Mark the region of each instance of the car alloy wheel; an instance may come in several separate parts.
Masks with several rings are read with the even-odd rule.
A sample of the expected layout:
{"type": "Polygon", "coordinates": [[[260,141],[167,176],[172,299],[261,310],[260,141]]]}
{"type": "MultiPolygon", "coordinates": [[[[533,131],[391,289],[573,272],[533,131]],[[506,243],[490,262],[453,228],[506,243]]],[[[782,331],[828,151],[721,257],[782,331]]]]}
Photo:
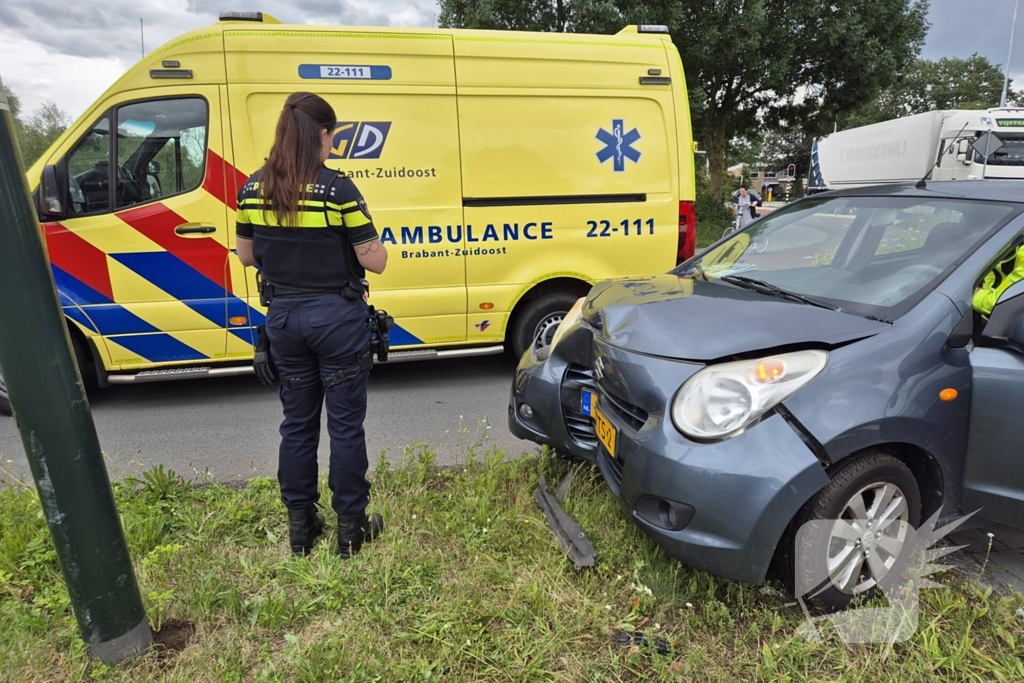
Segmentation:
{"type": "Polygon", "coordinates": [[[829,535],[827,565],[832,585],[846,595],[856,595],[874,588],[896,564],[905,546],[909,521],[909,510],[906,497],[900,487],[888,482],[878,482],[865,487],[848,500],[839,518],[833,525],[829,535]]]}
{"type": "Polygon", "coordinates": [[[782,577],[795,596],[826,610],[844,609],[855,599],[872,597],[892,584],[902,573],[910,551],[910,529],[919,527],[922,511],[920,486],[908,465],[881,450],[873,449],[837,462],[829,471],[830,482],[809,501],[794,519],[787,537],[780,546],[782,577]]]}

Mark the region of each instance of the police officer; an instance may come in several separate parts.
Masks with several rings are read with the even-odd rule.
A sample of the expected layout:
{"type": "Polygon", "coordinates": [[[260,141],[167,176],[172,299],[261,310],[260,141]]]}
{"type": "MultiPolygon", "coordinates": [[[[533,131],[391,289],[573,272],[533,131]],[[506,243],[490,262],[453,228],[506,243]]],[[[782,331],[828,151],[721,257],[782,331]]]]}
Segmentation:
{"type": "Polygon", "coordinates": [[[338,554],[347,559],[384,530],[380,514],[368,517],[365,511],[369,501],[368,463],[363,424],[366,411],[368,373],[372,363],[364,271],[382,273],[388,256],[361,195],[352,181],[323,165],[332,148],[336,117],[331,105],[315,94],[299,92],[288,97],[278,120],[274,143],[265,165],[248,179],[238,194],[237,253],[243,265],[259,267],[261,298],[268,307],[264,342],[269,342],[269,355],[257,353],[256,374],[269,374],[268,366],[275,368],[283,410],[278,476],[282,501],[288,510],[292,554],[307,555],[324,528],[324,517],[316,511],[320,415],[326,397],[330,446],[329,486],[333,494],[332,506],[338,517],[338,554]]]}

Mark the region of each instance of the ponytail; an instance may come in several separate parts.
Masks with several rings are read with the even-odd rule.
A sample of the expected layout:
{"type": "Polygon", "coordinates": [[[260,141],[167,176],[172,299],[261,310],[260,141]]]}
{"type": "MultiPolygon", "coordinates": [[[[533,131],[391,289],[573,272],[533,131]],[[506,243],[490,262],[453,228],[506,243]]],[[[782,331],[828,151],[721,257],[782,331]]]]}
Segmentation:
{"type": "Polygon", "coordinates": [[[332,107],[320,97],[312,93],[298,92],[288,97],[278,120],[274,142],[260,178],[260,192],[264,202],[264,221],[268,207],[272,210],[279,226],[296,227],[300,201],[308,196],[307,186],[315,182],[321,165],[321,131],[325,129],[332,130],[336,124],[336,117],[332,107]]]}

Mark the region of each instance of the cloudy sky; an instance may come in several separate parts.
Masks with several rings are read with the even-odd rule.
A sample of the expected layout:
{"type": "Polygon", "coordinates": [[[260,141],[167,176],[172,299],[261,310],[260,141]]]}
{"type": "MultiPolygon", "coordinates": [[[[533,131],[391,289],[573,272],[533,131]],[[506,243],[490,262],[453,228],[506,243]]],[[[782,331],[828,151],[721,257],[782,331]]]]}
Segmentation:
{"type": "MultiPolygon", "coordinates": [[[[181,32],[214,23],[222,10],[261,9],[286,22],[363,25],[432,26],[438,12],[435,0],[104,0],[0,0],[0,78],[22,98],[25,109],[32,111],[44,100],[53,100],[76,117],[141,56],[139,18],[144,19],[145,48],[150,51],[181,32]]],[[[1006,60],[1015,0],[932,0],[929,18],[931,29],[922,56],[931,60],[946,56],[966,57],[976,52],[987,57],[994,63],[1003,64],[1006,60]]],[[[1024,82],[1024,10],[1018,18],[1019,31],[1011,65],[1011,75],[1024,82]]]]}

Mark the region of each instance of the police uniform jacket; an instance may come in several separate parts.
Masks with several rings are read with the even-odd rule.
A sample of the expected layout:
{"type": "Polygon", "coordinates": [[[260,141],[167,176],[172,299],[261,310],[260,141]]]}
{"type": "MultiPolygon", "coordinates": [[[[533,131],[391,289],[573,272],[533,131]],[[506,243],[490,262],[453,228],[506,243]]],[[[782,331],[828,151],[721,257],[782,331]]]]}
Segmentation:
{"type": "Polygon", "coordinates": [[[253,174],[239,191],[236,230],[238,238],[252,239],[254,258],[264,280],[277,287],[298,290],[340,291],[348,282],[364,278],[365,272],[354,255],[353,247],[378,239],[378,233],[361,195],[351,179],[323,166],[313,184],[309,185],[299,203],[296,225],[284,227],[279,225],[270,205],[262,196],[260,190],[260,170],[253,174]]]}

